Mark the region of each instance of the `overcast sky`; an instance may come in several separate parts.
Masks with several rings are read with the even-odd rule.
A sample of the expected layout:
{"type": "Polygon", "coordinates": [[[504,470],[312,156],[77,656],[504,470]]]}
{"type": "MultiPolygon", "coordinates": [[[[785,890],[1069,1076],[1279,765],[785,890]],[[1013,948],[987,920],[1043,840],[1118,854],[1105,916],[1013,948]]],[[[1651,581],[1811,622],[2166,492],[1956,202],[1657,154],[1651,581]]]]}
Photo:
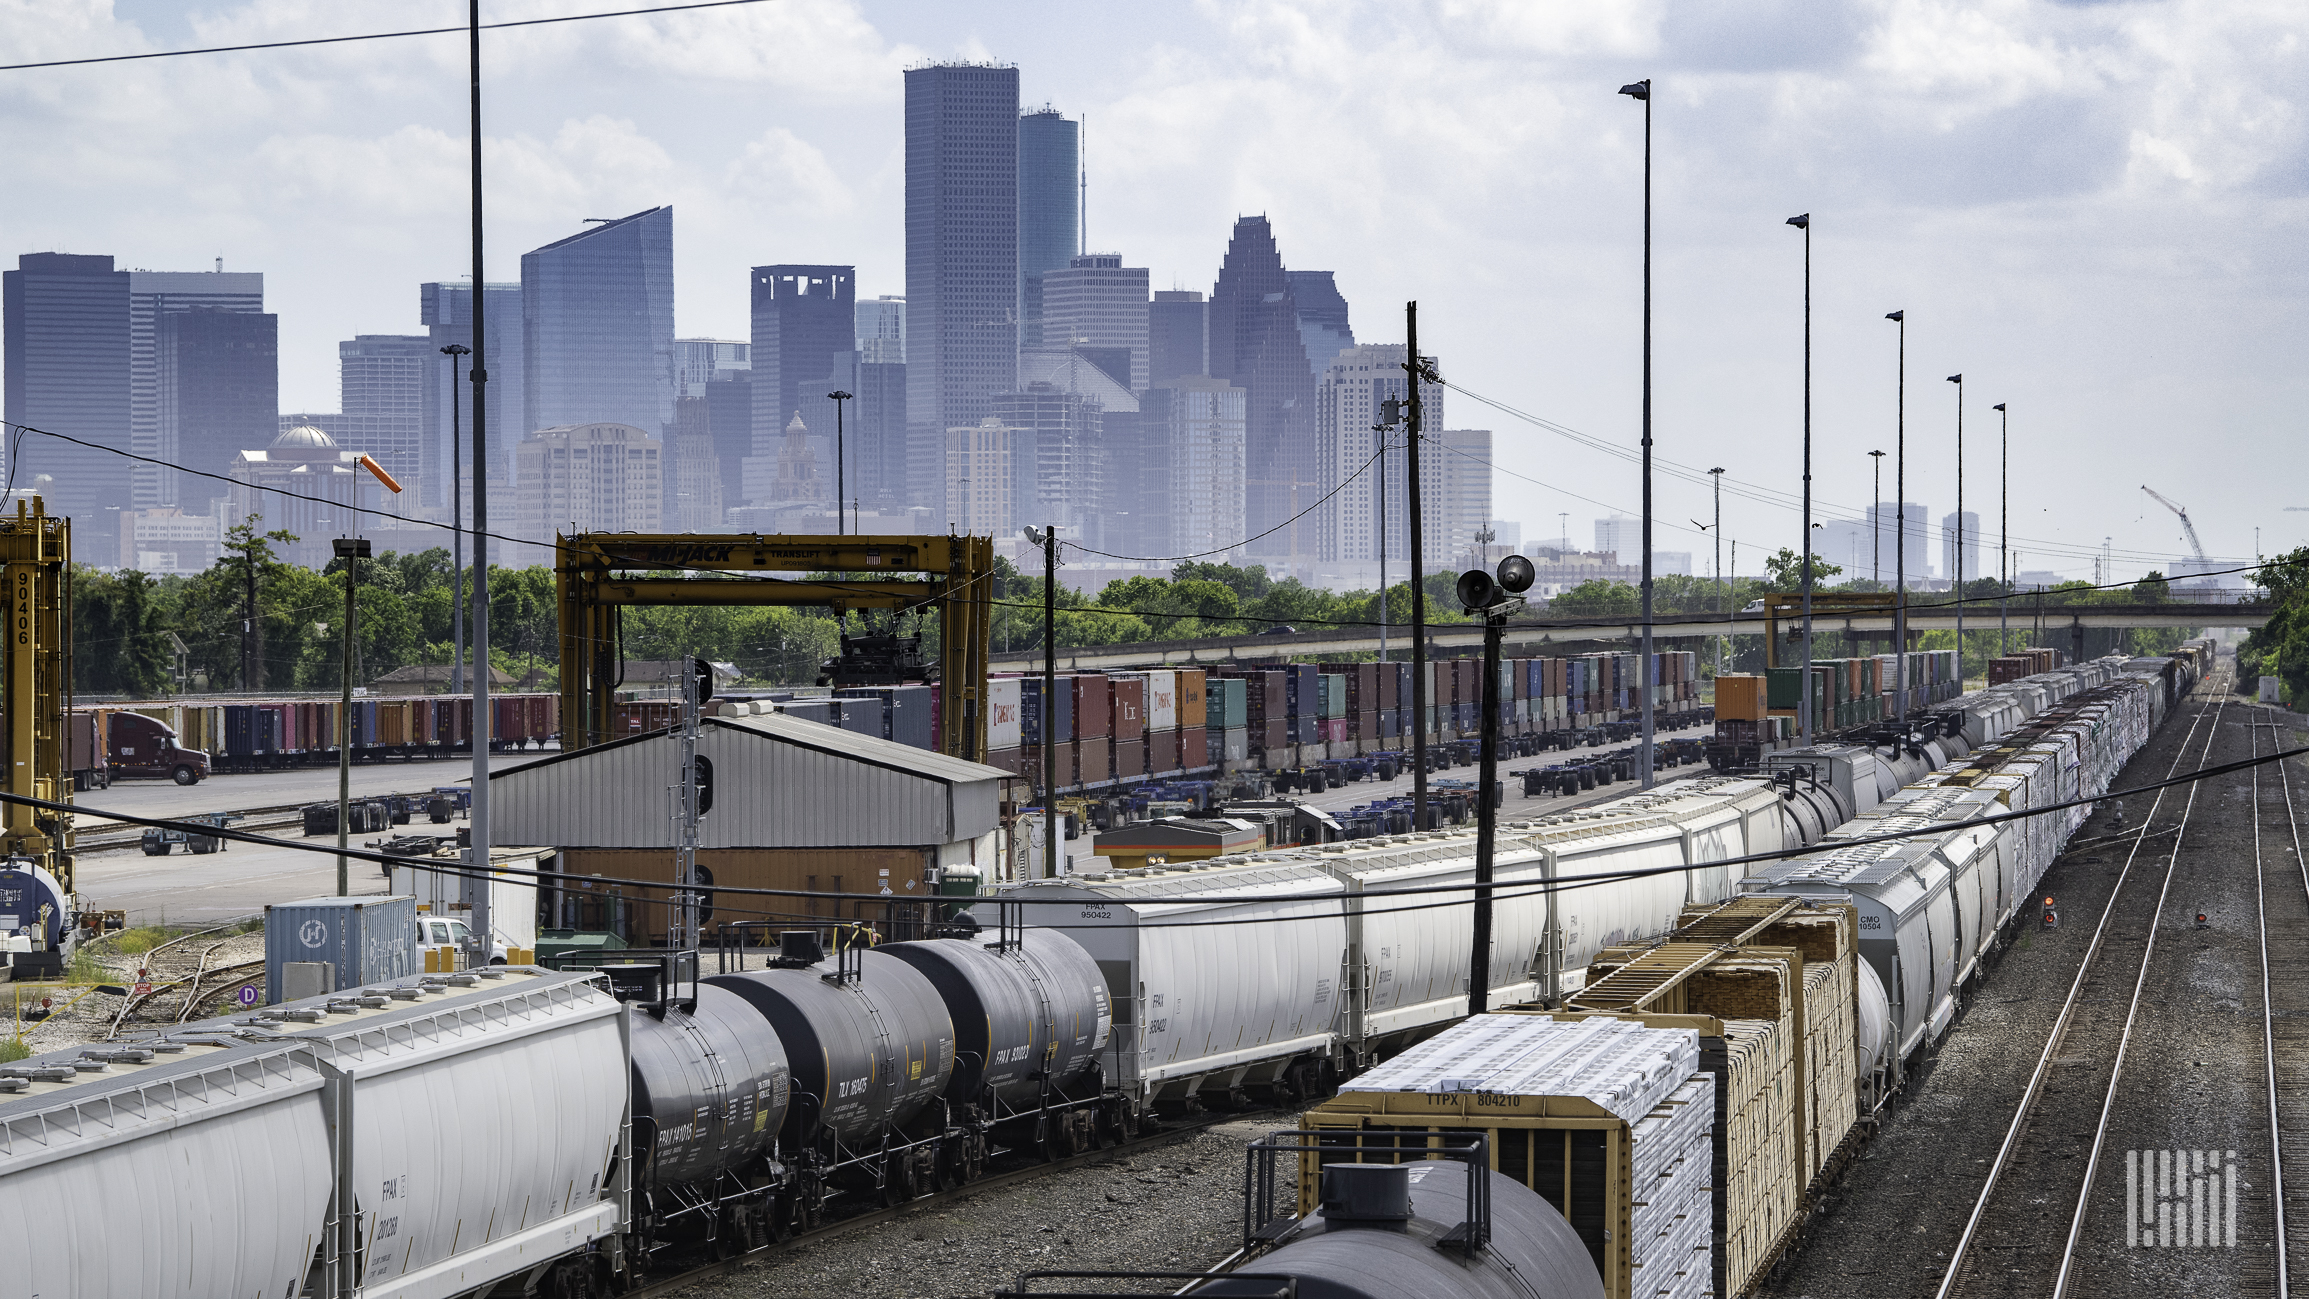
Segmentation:
{"type": "MultiPolygon", "coordinates": [[[[1655,78],[1655,446],[1684,471],[1726,467],[1725,527],[1750,573],[1758,550],[1794,544],[1802,426],[1802,246],[1786,216],[1813,214],[1815,488],[1823,518],[1870,500],[1868,449],[1895,445],[1895,307],[1908,311],[1908,495],[1940,515],[1955,502],[1956,371],[1966,374],[1966,499],[1996,543],[1997,401],[2012,407],[2012,529],[2022,565],[2085,576],[2105,535],[2126,578],[2183,551],[2178,522],[2139,490],[2145,482],[2188,507],[2216,558],[2309,542],[2308,390],[2309,9],[2297,0],[2078,3],[1784,0],[1438,0],[1059,4],[770,0],[759,5],[485,34],[490,279],[517,279],[519,254],[597,217],[674,204],[679,334],[747,338],[746,267],[774,261],[856,263],[861,295],[903,292],[901,69],[929,58],[1017,62],[1024,101],[1087,117],[1090,244],[1151,268],[1155,286],[1209,289],[1235,215],[1267,212],[1290,267],[1335,270],[1360,341],[1401,341],[1403,302],[1420,301],[1421,341],[1453,383],[1613,446],[1634,448],[1640,429],[1643,109],[1616,87],[1655,78]]],[[[11,165],[0,198],[0,252],[111,253],[130,268],[261,270],[281,326],[282,409],[335,410],[338,339],[417,330],[417,284],[468,270],[464,41],[443,36],[0,74],[0,130],[11,165]]],[[[465,15],[454,0],[0,0],[0,46],[16,61],[449,25],[465,15]]],[[[1633,464],[1454,394],[1447,422],[1495,430],[1497,512],[1539,539],[1641,500],[1633,464]]],[[[1663,471],[1656,547],[1706,552],[1707,487],[1663,471]]],[[[631,7],[640,0],[484,0],[484,21],[631,7]]]]}

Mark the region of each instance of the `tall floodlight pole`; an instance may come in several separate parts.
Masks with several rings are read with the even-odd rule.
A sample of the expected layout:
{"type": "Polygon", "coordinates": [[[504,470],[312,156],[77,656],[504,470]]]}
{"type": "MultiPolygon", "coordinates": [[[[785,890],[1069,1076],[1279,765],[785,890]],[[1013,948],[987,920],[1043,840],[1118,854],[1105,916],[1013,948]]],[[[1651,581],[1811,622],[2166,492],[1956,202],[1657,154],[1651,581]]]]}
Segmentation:
{"type": "MultiPolygon", "coordinates": [[[[1727,592],[1724,586],[1723,553],[1723,537],[1721,529],[1721,476],[1726,470],[1722,467],[1714,467],[1708,471],[1711,476],[1714,505],[1714,521],[1711,529],[1714,540],[1714,575],[1716,580],[1718,613],[1725,612],[1728,606],[1727,592]]],[[[1725,638],[1719,635],[1716,660],[1716,675],[1722,676],[1724,669],[1725,638]]]]}
{"type": "Polygon", "coordinates": [[[1407,344],[1407,456],[1406,489],[1413,613],[1412,679],[1413,689],[1413,778],[1414,828],[1421,831],[1431,828],[1428,824],[1427,712],[1428,702],[1426,627],[1419,451],[1424,429],[1422,391],[1425,369],[1417,344],[1417,305],[1415,301],[1406,304],[1407,344]]]}
{"type": "Polygon", "coordinates": [[[1619,92],[1644,104],[1644,165],[1641,483],[1642,520],[1641,616],[1642,628],[1638,675],[1641,692],[1640,788],[1650,789],[1654,782],[1655,723],[1652,682],[1654,669],[1652,515],[1653,511],[1652,448],[1652,140],[1651,79],[1623,85],[1619,92]]]}
{"type": "Polygon", "coordinates": [[[1886,318],[1899,326],[1897,395],[1896,402],[1896,584],[1895,619],[1896,661],[1895,695],[1901,718],[1905,718],[1907,709],[1907,658],[1908,648],[1906,618],[1905,549],[1904,427],[1905,405],[1905,314],[1903,309],[1887,313],[1886,318]]]}
{"type": "Polygon", "coordinates": [[[453,646],[452,669],[448,693],[453,696],[463,692],[464,634],[464,565],[461,479],[459,475],[461,430],[459,358],[471,354],[471,348],[458,344],[451,344],[438,350],[450,357],[452,410],[452,454],[449,462],[452,487],[453,592],[452,611],[453,646]]]}
{"type": "Polygon", "coordinates": [[[1961,694],[1966,676],[1964,665],[1964,558],[1963,459],[1963,374],[1959,373],[1946,377],[1957,388],[1956,453],[1956,503],[1952,561],[1951,589],[1955,602],[1957,670],[1958,674],[1957,689],[1961,694]]]}
{"type": "Polygon", "coordinates": [[[1387,493],[1387,480],[1385,454],[1389,447],[1391,425],[1388,421],[1371,425],[1379,443],[1377,457],[1378,479],[1376,499],[1380,662],[1389,663],[1388,632],[1387,534],[1385,505],[1387,493]]]}
{"type": "Polygon", "coordinates": [[[2000,414],[2000,537],[1999,582],[2000,593],[1998,653],[2000,657],[2009,653],[2008,636],[2008,607],[2010,587],[2009,562],[2009,416],[2006,403],[1998,403],[1991,408],[2000,414]]]}
{"type": "Polygon", "coordinates": [[[842,390],[836,390],[828,394],[828,398],[835,403],[837,416],[837,535],[845,535],[844,511],[847,500],[844,443],[844,404],[853,398],[853,394],[842,390]]]}
{"type": "Polygon", "coordinates": [[[1045,817],[1045,878],[1057,879],[1061,873],[1061,830],[1056,804],[1056,791],[1055,608],[1056,525],[1039,529],[1030,527],[1025,530],[1027,538],[1045,551],[1045,583],[1043,607],[1044,666],[1040,718],[1043,765],[1043,798],[1045,817]]]}
{"type": "Polygon", "coordinates": [[[471,721],[472,787],[469,817],[470,865],[477,868],[463,882],[471,906],[471,931],[480,948],[480,963],[486,965],[494,934],[488,867],[491,860],[489,769],[491,722],[489,707],[490,662],[488,633],[487,474],[484,241],[483,236],[482,140],[479,0],[469,0],[471,223],[473,301],[470,380],[473,386],[475,491],[473,529],[476,539],[473,593],[473,713],[471,721]]]}
{"type": "Polygon", "coordinates": [[[1811,251],[1808,213],[1789,218],[1786,223],[1803,231],[1804,239],[1802,530],[1799,558],[1801,576],[1803,677],[1799,700],[1799,727],[1802,744],[1811,744],[1817,720],[1813,715],[1813,635],[1812,604],[1815,576],[1811,537],[1812,513],[1811,306],[1811,251]]]}

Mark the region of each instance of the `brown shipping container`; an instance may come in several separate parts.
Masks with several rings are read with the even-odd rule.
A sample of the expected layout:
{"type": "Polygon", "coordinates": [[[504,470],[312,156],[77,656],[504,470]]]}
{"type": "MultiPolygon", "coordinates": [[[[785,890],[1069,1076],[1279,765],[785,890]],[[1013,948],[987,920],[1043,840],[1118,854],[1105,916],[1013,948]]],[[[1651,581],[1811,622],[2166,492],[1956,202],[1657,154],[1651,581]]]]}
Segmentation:
{"type": "Polygon", "coordinates": [[[1109,678],[1095,674],[1080,674],[1070,679],[1074,694],[1075,739],[1106,738],[1110,733],[1112,716],[1111,685],[1109,678]]]}
{"type": "Polygon", "coordinates": [[[1147,740],[1147,770],[1149,774],[1165,773],[1179,769],[1180,732],[1175,729],[1148,732],[1147,740]]]}
{"type": "Polygon", "coordinates": [[[1019,746],[1005,749],[988,751],[984,765],[993,766],[1013,776],[1020,774],[1022,754],[1023,750],[1019,746]]]}
{"type": "Polygon", "coordinates": [[[1377,708],[1382,711],[1394,710],[1402,706],[1399,700],[1402,683],[1402,673],[1400,665],[1393,663],[1375,666],[1384,666],[1387,670],[1379,676],[1377,708]]]}
{"type": "Polygon", "coordinates": [[[1761,721],[1766,715],[1765,678],[1757,675],[1727,674],[1716,678],[1716,714],[1719,720],[1738,720],[1761,721]]]}
{"type": "Polygon", "coordinates": [[[1276,716],[1263,723],[1255,724],[1250,728],[1255,745],[1270,752],[1279,752],[1288,745],[1288,724],[1286,718],[1276,716]]]}
{"type": "Polygon", "coordinates": [[[1147,680],[1142,676],[1119,676],[1110,678],[1111,728],[1108,733],[1117,741],[1144,741],[1147,721],[1147,680]]]}
{"type": "Polygon", "coordinates": [[[1207,683],[1205,671],[1198,669],[1182,669],[1177,672],[1176,704],[1178,711],[1178,726],[1182,729],[1200,730],[1207,725],[1207,683]]]}
{"type": "Polygon", "coordinates": [[[1131,779],[1142,778],[1147,774],[1146,757],[1146,741],[1142,738],[1131,740],[1116,740],[1114,747],[1114,778],[1119,779],[1131,779]]]}
{"type": "Polygon", "coordinates": [[[1210,765],[1208,737],[1209,733],[1205,727],[1197,726],[1179,731],[1180,745],[1180,766],[1187,771],[1195,771],[1210,765]]]}
{"type": "Polygon", "coordinates": [[[1106,782],[1110,777],[1110,751],[1107,743],[1102,737],[1086,741],[1078,741],[1072,746],[1076,760],[1074,765],[1076,785],[1087,785],[1106,782]]]}

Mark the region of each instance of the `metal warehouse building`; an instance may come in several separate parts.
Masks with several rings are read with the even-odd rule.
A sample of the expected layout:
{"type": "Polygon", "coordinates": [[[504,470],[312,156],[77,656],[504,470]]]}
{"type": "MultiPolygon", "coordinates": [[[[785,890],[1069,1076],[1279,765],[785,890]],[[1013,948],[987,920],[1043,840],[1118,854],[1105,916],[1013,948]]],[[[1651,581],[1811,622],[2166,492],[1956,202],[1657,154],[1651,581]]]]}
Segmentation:
{"type": "MultiPolygon", "coordinates": [[[[781,714],[702,718],[698,754],[710,767],[714,800],[700,827],[698,860],[706,882],[723,887],[760,887],[832,894],[885,892],[900,899],[929,896],[938,870],[973,871],[982,879],[995,865],[1000,769],[781,714]]],[[[661,730],[547,758],[491,774],[493,838],[500,843],[557,847],[561,869],[574,875],[672,882],[679,738],[661,730]]],[[[666,890],[605,884],[568,888],[544,903],[551,927],[616,929],[636,946],[663,939],[666,890]]],[[[705,922],[880,916],[872,903],[726,896],[717,899],[705,922]]]]}

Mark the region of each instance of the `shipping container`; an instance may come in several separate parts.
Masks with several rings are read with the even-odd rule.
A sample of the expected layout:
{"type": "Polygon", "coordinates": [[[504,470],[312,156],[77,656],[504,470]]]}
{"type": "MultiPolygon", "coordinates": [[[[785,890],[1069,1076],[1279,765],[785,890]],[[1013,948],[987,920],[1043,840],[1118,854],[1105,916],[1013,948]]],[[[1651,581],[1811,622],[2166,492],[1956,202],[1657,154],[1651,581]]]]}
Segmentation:
{"type": "Polygon", "coordinates": [[[1160,730],[1174,730],[1179,726],[1178,689],[1178,671],[1164,669],[1148,671],[1142,674],[1146,682],[1146,725],[1149,732],[1160,730]]]}
{"type": "MultiPolygon", "coordinates": [[[[1026,741],[1021,719],[1023,689],[1021,679],[1014,677],[996,677],[988,681],[988,744],[990,752],[1016,749],[1026,741]]],[[[922,705],[927,712],[927,698],[922,705]]]]}
{"type": "MultiPolygon", "coordinates": [[[[1039,675],[1020,678],[1021,694],[1021,730],[1023,744],[1041,743],[1044,717],[1043,680],[1039,675]]],[[[1070,675],[1061,675],[1056,678],[1056,686],[1053,696],[1056,738],[1062,742],[1075,737],[1075,693],[1070,675]]]]}
{"type": "Polygon", "coordinates": [[[1183,727],[1177,734],[1180,748],[1180,768],[1189,772],[1202,770],[1212,765],[1210,754],[1212,746],[1212,735],[1206,728],[1198,727],[1183,727]]]}
{"type": "Polygon", "coordinates": [[[1111,777],[1111,752],[1106,737],[1089,737],[1072,742],[1071,748],[1074,758],[1072,784],[1079,785],[1107,784],[1111,777]]]}
{"type": "Polygon", "coordinates": [[[1214,730],[1240,730],[1248,725],[1248,693],[1251,683],[1243,679],[1212,676],[1207,678],[1207,728],[1214,730]]]}
{"type": "Polygon", "coordinates": [[[1112,775],[1117,780],[1130,780],[1147,776],[1147,743],[1143,736],[1136,739],[1119,739],[1114,741],[1112,775]]]}
{"type": "Polygon", "coordinates": [[[1117,674],[1108,678],[1110,706],[1109,728],[1105,733],[1117,741],[1143,741],[1147,725],[1146,699],[1148,683],[1142,674],[1117,674]]]}
{"type": "Polygon", "coordinates": [[[1178,724],[1181,729],[1200,729],[1208,724],[1208,687],[1206,671],[1199,669],[1181,669],[1176,672],[1177,688],[1178,724]]]}
{"type": "Polygon", "coordinates": [[[1207,729],[1205,734],[1210,737],[1214,751],[1209,756],[1213,764],[1221,762],[1238,763],[1247,761],[1249,757],[1249,731],[1243,727],[1223,730],[1207,729]]]}
{"type": "Polygon", "coordinates": [[[267,1005],[283,1000],[282,965],[289,963],[319,962],[333,968],[333,987],[340,990],[405,978],[421,972],[415,965],[418,942],[415,896],[320,897],[265,907],[265,940],[267,1005]]]}
{"type": "Polygon", "coordinates": [[[1105,738],[1112,734],[1112,683],[1107,676],[1096,674],[1081,674],[1061,682],[1061,688],[1071,688],[1074,696],[1074,739],[1105,738]]]}
{"type": "Polygon", "coordinates": [[[1162,774],[1179,770],[1181,766],[1181,732],[1174,728],[1160,729],[1147,732],[1147,770],[1149,774],[1162,774]]]}

